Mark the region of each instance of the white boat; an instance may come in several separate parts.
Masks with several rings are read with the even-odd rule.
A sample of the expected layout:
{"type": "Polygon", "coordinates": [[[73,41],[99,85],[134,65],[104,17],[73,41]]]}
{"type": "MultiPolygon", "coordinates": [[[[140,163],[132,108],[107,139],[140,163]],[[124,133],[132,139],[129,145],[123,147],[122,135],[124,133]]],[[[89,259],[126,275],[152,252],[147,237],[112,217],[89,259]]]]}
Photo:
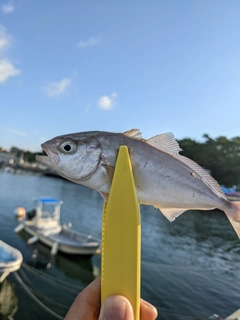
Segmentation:
{"type": "Polygon", "coordinates": [[[13,247],[0,240],[0,283],[12,272],[17,271],[21,266],[23,259],[21,252],[13,247]]]}
{"type": "Polygon", "coordinates": [[[60,209],[63,202],[60,200],[53,198],[36,198],[35,201],[36,204],[35,209],[28,214],[30,219],[26,220],[15,228],[15,233],[24,230],[32,236],[28,241],[28,245],[39,241],[51,248],[51,254],[55,255],[58,251],[69,254],[86,255],[91,255],[97,252],[100,246],[100,241],[92,236],[75,231],[65,225],[60,225],[60,209]]]}
{"type": "Polygon", "coordinates": [[[207,319],[212,320],[240,320],[240,309],[239,309],[232,314],[226,318],[223,319],[223,318],[216,314],[214,314],[207,319]]]}
{"type": "Polygon", "coordinates": [[[239,320],[240,318],[240,309],[239,309],[225,319],[226,320],[239,320]]]}

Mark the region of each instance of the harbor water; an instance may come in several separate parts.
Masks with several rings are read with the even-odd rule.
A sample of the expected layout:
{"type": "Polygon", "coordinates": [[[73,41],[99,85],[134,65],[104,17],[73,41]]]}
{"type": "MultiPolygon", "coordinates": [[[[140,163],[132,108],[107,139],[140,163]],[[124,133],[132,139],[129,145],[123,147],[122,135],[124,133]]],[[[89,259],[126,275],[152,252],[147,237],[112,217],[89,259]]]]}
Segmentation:
{"type": "MultiPolygon", "coordinates": [[[[171,223],[155,208],[141,205],[142,236],[141,271],[141,296],[156,306],[159,314],[158,319],[167,320],[207,319],[213,314],[217,314],[224,318],[240,307],[240,242],[223,212],[217,210],[209,211],[187,211],[171,223]]],[[[18,225],[18,221],[14,218],[14,210],[18,207],[25,207],[29,212],[32,208],[34,198],[41,196],[55,197],[63,200],[61,215],[61,223],[71,223],[74,230],[88,234],[101,239],[101,220],[103,200],[97,192],[62,179],[31,174],[0,171],[0,239],[17,248],[22,252],[24,259],[23,267],[18,271],[17,276],[11,274],[0,286],[0,319],[8,319],[13,318],[17,320],[28,319],[55,319],[57,314],[63,317],[77,294],[101,273],[101,254],[90,257],[70,256],[61,254],[51,257],[49,248],[39,243],[27,245],[28,236],[23,232],[19,234],[14,234],[14,228],[18,225]]]]}

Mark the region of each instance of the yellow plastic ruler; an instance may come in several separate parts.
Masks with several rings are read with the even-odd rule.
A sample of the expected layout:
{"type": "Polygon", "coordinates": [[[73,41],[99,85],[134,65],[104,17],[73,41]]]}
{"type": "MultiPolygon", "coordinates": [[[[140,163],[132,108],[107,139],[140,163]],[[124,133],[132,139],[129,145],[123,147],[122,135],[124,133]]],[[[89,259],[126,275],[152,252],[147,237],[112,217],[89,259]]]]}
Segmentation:
{"type": "Polygon", "coordinates": [[[127,146],[121,146],[119,150],[118,156],[108,202],[104,202],[102,228],[102,272],[101,295],[102,303],[108,295],[117,294],[123,295],[129,300],[132,305],[134,313],[134,320],[140,320],[140,256],[141,234],[140,211],[136,193],[129,154],[127,146]]]}

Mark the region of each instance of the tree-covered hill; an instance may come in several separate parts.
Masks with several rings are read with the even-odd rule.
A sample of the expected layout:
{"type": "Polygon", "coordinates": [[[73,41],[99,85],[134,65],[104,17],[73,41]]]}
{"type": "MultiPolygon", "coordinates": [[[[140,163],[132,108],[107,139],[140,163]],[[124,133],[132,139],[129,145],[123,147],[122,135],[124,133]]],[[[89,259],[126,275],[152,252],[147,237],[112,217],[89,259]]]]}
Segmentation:
{"type": "Polygon", "coordinates": [[[231,139],[226,138],[225,136],[221,136],[213,140],[208,134],[204,134],[203,136],[205,140],[204,142],[197,142],[189,138],[178,140],[180,147],[184,150],[180,153],[190,158],[195,161],[204,168],[208,170],[214,178],[218,181],[220,185],[223,185],[227,187],[236,186],[240,189],[240,137],[236,137],[231,139]]]}
{"type": "MultiPolygon", "coordinates": [[[[229,139],[225,136],[221,136],[213,140],[208,134],[203,134],[205,142],[198,142],[190,138],[187,138],[177,141],[182,149],[181,154],[188,157],[196,162],[201,166],[209,171],[212,176],[220,183],[218,184],[228,187],[236,186],[239,191],[240,189],[240,137],[229,139]]],[[[26,151],[13,147],[10,151],[13,155],[27,162],[31,163],[35,162],[35,156],[43,153],[33,153],[29,151],[26,151]]]]}

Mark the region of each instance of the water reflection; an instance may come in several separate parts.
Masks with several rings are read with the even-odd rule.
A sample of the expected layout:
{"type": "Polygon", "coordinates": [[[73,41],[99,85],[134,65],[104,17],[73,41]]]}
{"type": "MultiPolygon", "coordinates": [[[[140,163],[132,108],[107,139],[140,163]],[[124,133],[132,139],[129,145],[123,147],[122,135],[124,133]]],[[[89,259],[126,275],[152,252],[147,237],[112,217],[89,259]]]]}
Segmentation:
{"type": "Polygon", "coordinates": [[[12,284],[11,285],[9,281],[7,278],[1,283],[0,284],[0,318],[3,320],[11,320],[15,314],[18,308],[18,299],[14,291],[12,284]]]}
{"type": "MultiPolygon", "coordinates": [[[[142,234],[142,270],[141,291],[142,297],[157,306],[159,311],[159,320],[170,320],[196,319],[200,314],[207,319],[212,313],[219,313],[223,318],[239,308],[240,258],[240,243],[224,213],[216,210],[212,211],[186,211],[171,224],[157,209],[147,206],[141,206],[142,234]]],[[[16,223],[13,216],[13,212],[16,207],[22,206],[30,211],[32,207],[32,198],[39,196],[50,196],[62,199],[64,203],[62,207],[61,223],[72,222],[74,230],[90,234],[101,239],[101,222],[103,201],[100,195],[94,191],[64,180],[35,176],[20,176],[0,172],[0,235],[3,240],[21,251],[24,257],[24,262],[36,267],[38,271],[45,275],[64,280],[71,286],[76,285],[81,288],[87,285],[99,272],[101,263],[100,256],[95,256],[89,259],[59,255],[54,258],[50,257],[50,250],[42,244],[38,243],[31,246],[27,245],[26,240],[13,233],[16,223]]],[[[15,319],[33,319],[46,318],[46,314],[31,304],[21,288],[15,287],[19,301],[18,309],[15,319]]],[[[71,304],[80,289],[71,295],[66,294],[65,289],[60,290],[57,282],[51,285],[28,273],[37,288],[41,288],[45,295],[51,298],[58,296],[60,302],[71,304]]]]}
{"type": "MultiPolygon", "coordinates": [[[[32,246],[33,250],[31,258],[25,262],[36,269],[48,269],[48,271],[52,268],[56,268],[62,271],[64,275],[70,278],[79,280],[83,283],[87,284],[94,280],[95,277],[100,274],[99,268],[93,264],[93,258],[90,256],[66,255],[68,254],[59,253],[55,256],[52,256],[48,247],[41,243],[37,242],[32,246]]],[[[30,237],[24,232],[20,232],[19,236],[26,241],[30,237]]]]}

